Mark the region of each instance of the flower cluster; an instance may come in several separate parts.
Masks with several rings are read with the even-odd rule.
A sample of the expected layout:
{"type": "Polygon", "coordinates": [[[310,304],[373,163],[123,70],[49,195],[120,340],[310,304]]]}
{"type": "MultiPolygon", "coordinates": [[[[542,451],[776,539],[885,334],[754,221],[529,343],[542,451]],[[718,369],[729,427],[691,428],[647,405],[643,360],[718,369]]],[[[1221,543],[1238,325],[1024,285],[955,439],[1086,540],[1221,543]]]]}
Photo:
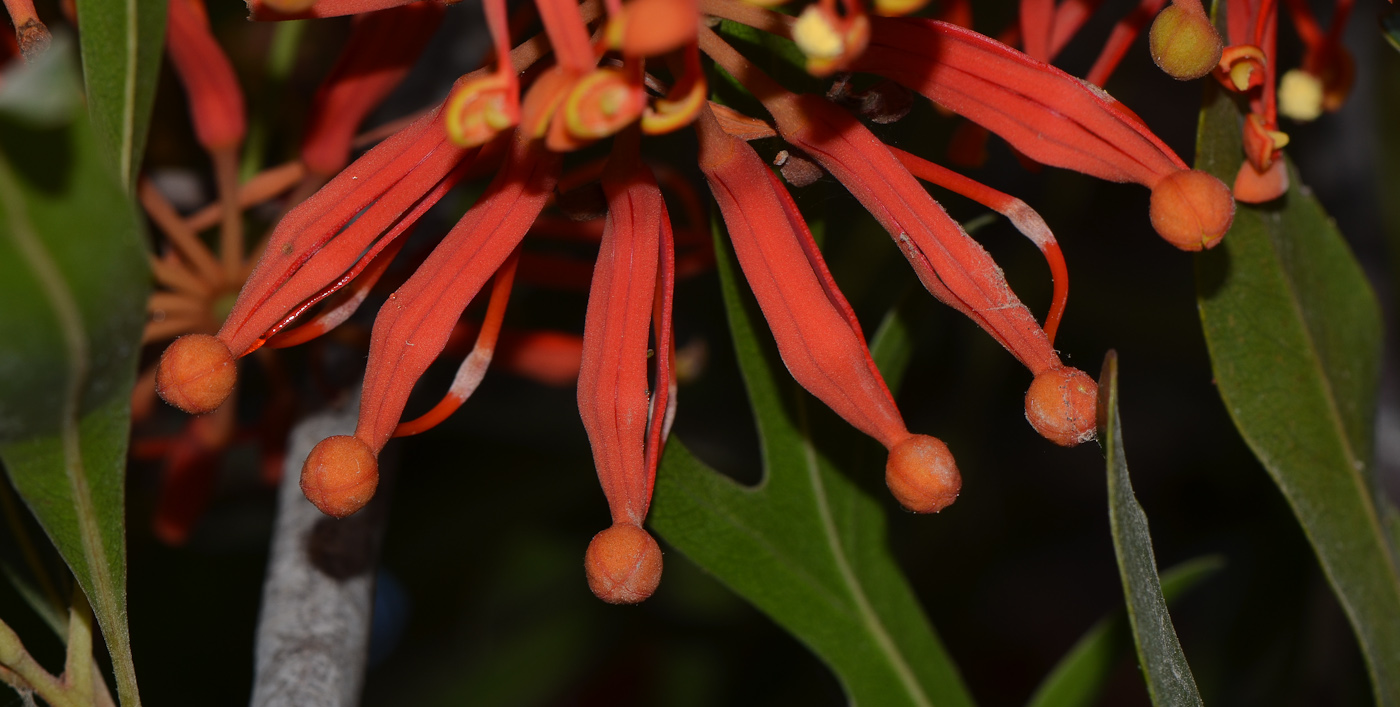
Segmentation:
{"type": "MultiPolygon", "coordinates": [[[[444,10],[432,0],[251,0],[254,20],[359,14],[352,46],[316,100],[317,117],[303,152],[305,172],[326,182],[277,223],[251,273],[241,270],[242,245],[227,217],[223,279],[242,286],[218,332],[183,335],[164,352],[154,384],[165,401],[195,415],[218,410],[234,391],[238,359],[261,349],[307,341],[349,319],[422,215],[460,182],[490,177],[484,193],[381,308],[373,327],[356,433],[322,440],[305,462],[300,483],[307,497],[329,516],[346,517],[367,504],[378,484],[377,456],[391,438],[421,432],[444,419],[473,393],[495,355],[512,283],[527,270],[523,239],[558,222],[547,212],[578,186],[596,182],[606,202],[577,371],[579,407],[614,524],[594,538],[584,560],[591,589],[605,601],[632,603],[650,596],[661,576],[661,549],[642,527],[676,404],[676,356],[672,326],[673,286],[686,261],[661,187],[682,182],[647,160],[646,136],[690,129],[698,146],[699,168],[789,373],[810,393],[889,450],[886,482],[899,503],[913,512],[937,512],[956,500],[962,481],[951,453],[939,439],[909,431],[869,352],[863,333],[787,188],[747,141],[778,136],[802,167],[783,174],[820,170],[841,182],[884,228],[930,294],[976,322],[1031,372],[1025,413],[1037,432],[1067,447],[1094,438],[1096,385],[1088,375],[1063,363],[1052,342],[1069,292],[1065,266],[1051,229],[1025,203],[881,141],[862,120],[896,120],[887,97],[911,91],[1008,142],[1025,160],[1148,187],[1152,225],[1165,240],[1187,251],[1213,246],[1228,230],[1235,206],[1229,189],[1213,177],[1191,169],[1135,115],[1099,87],[1145,22],[1142,12],[1125,19],[1110,41],[1090,83],[1047,64],[1098,5],[1081,0],[1023,2],[1018,35],[1003,43],[971,30],[968,2],[943,3],[941,20],[902,17],[921,5],[907,0],[819,0],[791,16],[738,0],[535,0],[541,34],[512,45],[535,16],[509,17],[505,0],[483,0],[494,49],[490,65],[459,79],[446,99],[346,166],[354,127],[394,82],[364,67],[412,63],[401,37],[428,31],[444,10]],[[1015,295],[997,264],[927,192],[920,180],[951,189],[1005,215],[1044,253],[1056,282],[1051,310],[1042,326],[1015,295]],[[793,41],[814,76],[837,75],[830,95],[792,93],[712,30],[714,17],[735,22],[793,41]],[[462,314],[479,295],[488,302],[475,342],[441,403],[418,420],[400,420],[415,383],[461,330],[462,314]],[[768,115],[751,116],[707,100],[714,71],[726,73],[760,102],[768,115]],[[851,72],[881,77],[886,88],[855,95],[848,89],[851,72]],[[573,164],[571,152],[610,139],[605,160],[573,164]]],[[[1221,43],[1199,37],[1200,4],[1181,2],[1153,29],[1153,46],[1172,64],[1220,64],[1221,43]]],[[[237,131],[211,118],[212,128],[196,130],[215,158],[237,131]]],[[[183,69],[197,125],[220,96],[204,98],[183,69]]],[[[169,43],[178,69],[183,63],[177,28],[197,25],[201,14],[183,10],[169,43]]],[[[181,256],[213,274],[220,266],[177,244],[181,256]]],[[[240,190],[228,185],[225,214],[237,214],[240,190]]],[[[689,233],[701,231],[702,206],[687,214],[689,233]]]]}

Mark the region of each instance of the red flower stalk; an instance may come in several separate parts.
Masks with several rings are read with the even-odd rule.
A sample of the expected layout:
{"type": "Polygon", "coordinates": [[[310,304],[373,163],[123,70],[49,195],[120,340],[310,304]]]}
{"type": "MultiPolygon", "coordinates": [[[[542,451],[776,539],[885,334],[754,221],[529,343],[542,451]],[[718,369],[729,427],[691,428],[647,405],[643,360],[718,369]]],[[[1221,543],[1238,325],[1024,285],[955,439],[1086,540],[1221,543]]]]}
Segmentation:
{"type": "Polygon", "coordinates": [[[325,178],[332,176],[347,164],[353,136],[360,123],[404,78],[440,24],[446,10],[445,6],[431,2],[418,2],[354,17],[351,34],[335,66],[322,83],[314,99],[309,125],[302,147],[302,160],[310,171],[325,178]]]}
{"type": "MultiPolygon", "coordinates": [[[[879,140],[849,114],[815,96],[788,94],[710,31],[701,30],[701,48],[758,97],[774,117],[780,134],[841,181],[890,233],[929,292],[975,321],[1037,376],[1074,375],[1093,387],[1092,380],[1080,371],[1064,368],[1043,330],[1008,286],[1001,272],[989,255],[955,223],[879,140]]],[[[1094,437],[1093,406],[1059,420],[1031,419],[1039,432],[1058,444],[1073,445],[1094,437]]]]}
{"type": "Polygon", "coordinates": [[[167,46],[172,65],[184,86],[197,139],[213,159],[222,207],[221,253],[228,278],[234,281],[239,275],[244,251],[241,210],[238,206],[237,152],[247,130],[243,96],[228,58],[213,36],[202,0],[169,0],[167,46]]]}
{"type": "Polygon", "coordinates": [[[854,313],[836,286],[805,223],[787,191],[748,144],[723,132],[708,112],[699,120],[700,164],[726,222],[735,253],[774,336],[783,361],[796,380],[848,422],[891,450],[886,473],[890,489],[903,506],[915,512],[937,512],[954,502],[962,480],[948,448],[937,438],[909,433],[885,383],[873,363],[854,313]]]}
{"type": "Polygon", "coordinates": [[[661,192],[649,170],[639,160],[640,131],[633,129],[618,136],[601,180],[610,207],[589,295],[578,387],[579,410],[590,439],[598,475],[611,510],[613,526],[594,537],[587,554],[585,566],[591,590],[609,603],[635,603],[649,597],[659,583],[662,565],[659,547],[641,528],[650,504],[668,405],[670,378],[670,306],[673,278],[663,276],[673,269],[660,260],[672,257],[669,220],[661,192]],[[656,335],[657,385],[647,385],[648,338],[655,309],[659,315],[656,335]]]}

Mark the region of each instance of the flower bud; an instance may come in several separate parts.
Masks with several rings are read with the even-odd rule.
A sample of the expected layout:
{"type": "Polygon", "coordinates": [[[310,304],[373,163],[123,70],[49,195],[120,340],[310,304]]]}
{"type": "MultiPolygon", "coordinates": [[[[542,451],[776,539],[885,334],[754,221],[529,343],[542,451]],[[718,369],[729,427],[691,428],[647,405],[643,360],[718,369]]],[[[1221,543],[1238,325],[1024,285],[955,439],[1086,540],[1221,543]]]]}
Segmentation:
{"type": "Polygon", "coordinates": [[[1155,230],[1166,240],[1180,249],[1193,251],[1211,248],[1220,241],[1232,224],[1235,204],[1228,187],[1213,175],[1197,170],[1181,170],[1164,177],[1152,189],[1150,201],[1150,219],[1155,230]]]}
{"type": "Polygon", "coordinates": [[[638,526],[626,523],[619,523],[595,535],[588,547],[585,558],[585,568],[589,587],[597,597],[610,604],[635,604],[647,599],[658,586],[663,568],[662,553],[656,541],[644,530],[638,526]]]}
{"type": "Polygon", "coordinates": [[[156,391],[167,403],[189,414],[204,414],[217,409],[231,394],[237,379],[237,371],[234,356],[222,340],[206,334],[193,334],[178,338],[163,353],[156,372],[156,391]]]}
{"type": "Polygon", "coordinates": [[[1152,24],[1149,37],[1150,51],[1154,62],[1166,73],[1179,80],[1194,80],[1207,74],[1218,65],[1223,51],[1223,42],[1207,16],[1202,12],[1191,11],[1175,4],[1160,12],[1152,24]]]}
{"type": "Polygon", "coordinates": [[[325,438],[313,448],[303,467],[300,482],[301,488],[306,498],[325,514],[337,518],[347,517],[364,507],[374,495],[379,479],[376,455],[368,445],[357,437],[342,435],[325,438]]]}
{"type": "Polygon", "coordinates": [[[1067,366],[1046,371],[1037,376],[1027,392],[1025,404],[1026,417],[1037,432],[1047,439],[1061,446],[1070,447],[1094,439],[1096,429],[1097,384],[1083,371],[1067,366]]]}
{"type": "Polygon", "coordinates": [[[961,486],[961,476],[949,449],[942,441],[930,436],[914,434],[897,443],[890,451],[886,466],[886,483],[892,494],[905,509],[917,513],[937,513],[950,505],[957,499],[961,486]]]}

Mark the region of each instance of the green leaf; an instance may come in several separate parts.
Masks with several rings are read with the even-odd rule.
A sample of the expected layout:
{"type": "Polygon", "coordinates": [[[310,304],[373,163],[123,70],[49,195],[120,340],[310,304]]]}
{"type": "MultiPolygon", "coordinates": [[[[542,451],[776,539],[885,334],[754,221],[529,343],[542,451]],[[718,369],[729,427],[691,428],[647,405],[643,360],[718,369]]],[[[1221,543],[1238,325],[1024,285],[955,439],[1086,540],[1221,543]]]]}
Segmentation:
{"type": "MultiPolygon", "coordinates": [[[[1027,707],[1091,707],[1099,703],[1100,696],[1118,662],[1133,651],[1133,641],[1125,608],[1119,608],[1094,624],[1048,674],[1028,703],[1027,707]]],[[[1223,557],[1206,556],[1187,561],[1164,572],[1161,577],[1161,588],[1166,601],[1170,604],[1223,567],[1223,557]]]]}
{"type": "MultiPolygon", "coordinates": [[[[1290,165],[1291,190],[1275,202],[1256,206],[1239,204],[1233,226],[1220,246],[1196,257],[1198,305],[1219,391],[1238,430],[1289,502],[1357,635],[1379,704],[1400,706],[1400,587],[1394,550],[1381,521],[1370,471],[1382,333],[1380,309],[1363,273],[1337,229],[1290,165]]],[[[1231,182],[1242,161],[1237,110],[1229,99],[1216,90],[1202,111],[1197,166],[1231,182]]]]}
{"type": "MultiPolygon", "coordinates": [[[[0,455],[15,487],[81,583],[100,622],[115,666],[120,700],[129,707],[139,705],[126,625],[123,490],[129,426],[129,395],[133,385],[149,281],[140,226],[134,207],[112,174],[76,97],[67,124],[34,126],[22,111],[0,110],[0,303],[0,415],[0,455]]],[[[71,45],[56,42],[43,59],[22,70],[37,72],[47,85],[60,87],[76,80],[71,45]]],[[[0,98],[11,89],[7,81],[0,98]]]]}
{"type": "MultiPolygon", "coordinates": [[[[761,439],[765,477],[756,487],[745,487],[702,464],[674,437],[666,447],[651,513],[651,525],[669,543],[796,636],[833,669],[854,705],[972,705],[971,698],[888,549],[885,517],[880,502],[834,464],[827,452],[864,457],[862,466],[846,466],[882,483],[883,461],[870,463],[871,444],[850,430],[814,433],[814,427],[828,418],[786,374],[769,334],[757,330],[762,321],[750,294],[740,292],[733,257],[715,226],[718,269],[736,351],[761,439]]],[[[895,347],[880,340],[873,348],[889,357],[895,347]]]]}
{"type": "Polygon", "coordinates": [[[122,187],[130,193],[139,169],[146,141],[165,42],[167,0],[77,0],[84,83],[93,127],[118,175],[122,187]]]}
{"type": "Polygon", "coordinates": [[[1398,51],[1400,51],[1400,11],[1395,10],[1391,10],[1386,12],[1379,17],[1383,37],[1388,41],[1390,45],[1398,51]]]}
{"type": "Polygon", "coordinates": [[[1099,383],[1098,421],[1100,425],[1099,436],[1106,456],[1110,524],[1118,567],[1123,585],[1128,618],[1151,700],[1156,706],[1201,705],[1201,698],[1173,627],[1159,577],[1146,515],[1134,496],[1124,455],[1118,407],[1117,371],[1117,354],[1110,349],[1106,357],[1099,383]]]}

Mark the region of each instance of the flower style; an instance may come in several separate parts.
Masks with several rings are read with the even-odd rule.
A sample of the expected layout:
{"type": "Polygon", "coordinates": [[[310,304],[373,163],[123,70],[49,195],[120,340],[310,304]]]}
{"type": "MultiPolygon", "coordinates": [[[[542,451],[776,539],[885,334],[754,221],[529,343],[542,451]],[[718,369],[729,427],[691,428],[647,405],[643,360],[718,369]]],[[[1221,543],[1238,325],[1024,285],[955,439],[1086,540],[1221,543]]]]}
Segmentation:
{"type": "MultiPolygon", "coordinates": [[[[698,261],[678,252],[703,230],[684,180],[644,159],[646,136],[694,128],[699,166],[785,364],[798,382],[840,416],[887,447],[886,484],[903,507],[919,513],[937,512],[956,500],[962,480],[949,448],[934,437],[910,432],[872,360],[858,321],[832,277],[792,196],[747,141],[778,136],[792,149],[790,174],[829,172],[884,226],[929,293],[972,319],[1030,370],[1026,415],[1037,431],[1058,445],[1073,446],[1094,436],[1096,385],[1084,372],[1064,365],[1052,343],[1069,292],[1065,263],[1049,226],[1025,203],[880,141],[861,120],[824,96],[789,92],[708,27],[704,15],[736,22],[794,40],[813,75],[862,71],[893,81],[865,96],[877,104],[907,88],[999,135],[1030,160],[1150,187],[1152,223],[1166,240],[1188,251],[1213,246],[1229,227],[1234,203],[1225,185],[1188,167],[1133,114],[1103,91],[1046,64],[1098,3],[1025,2],[1021,32],[1028,55],[952,22],[872,16],[860,0],[820,0],[793,17],[734,0],[536,0],[544,34],[514,46],[504,0],[483,1],[494,50],[490,65],[460,78],[445,101],[351,163],[280,221],[218,333],[180,337],[163,355],[156,382],[164,398],[191,413],[214,411],[233,390],[237,359],[260,349],[303,342],[348,319],[423,213],[459,183],[492,175],[484,193],[381,309],[374,324],[356,432],[323,440],[307,459],[300,482],[307,497],[329,516],[345,517],[367,504],[378,484],[377,456],[392,437],[418,433],[440,422],[472,394],[494,356],[513,283],[540,261],[521,249],[528,233],[561,229],[549,206],[563,207],[573,189],[597,181],[606,205],[602,229],[567,227],[564,231],[598,238],[578,372],[578,401],[613,524],[591,541],[584,560],[589,585],[600,598],[613,603],[641,602],[655,590],[663,568],[660,548],[643,528],[659,461],[675,410],[677,359],[671,324],[674,280],[698,261]],[[1055,298],[1043,327],[1019,300],[995,262],[930,196],[918,179],[947,187],[1006,215],[1044,253],[1055,280],[1055,298]],[[485,318],[443,401],[417,420],[401,421],[412,387],[460,331],[463,311],[481,295],[487,302],[485,318]],[[770,115],[753,117],[706,100],[708,81],[702,54],[748,90],[770,115]],[[610,138],[607,159],[565,167],[567,154],[610,138]],[[674,228],[661,187],[669,185],[689,213],[688,229],[674,228]]],[[[330,16],[413,6],[398,0],[253,0],[253,19],[330,16]]],[[[879,15],[907,14],[921,3],[890,0],[873,5],[879,15]]],[[[948,2],[945,16],[967,24],[972,6],[948,2]]],[[[896,107],[865,112],[887,122],[902,114],[896,107]]],[[[325,98],[327,117],[355,109],[325,98]]]]}

